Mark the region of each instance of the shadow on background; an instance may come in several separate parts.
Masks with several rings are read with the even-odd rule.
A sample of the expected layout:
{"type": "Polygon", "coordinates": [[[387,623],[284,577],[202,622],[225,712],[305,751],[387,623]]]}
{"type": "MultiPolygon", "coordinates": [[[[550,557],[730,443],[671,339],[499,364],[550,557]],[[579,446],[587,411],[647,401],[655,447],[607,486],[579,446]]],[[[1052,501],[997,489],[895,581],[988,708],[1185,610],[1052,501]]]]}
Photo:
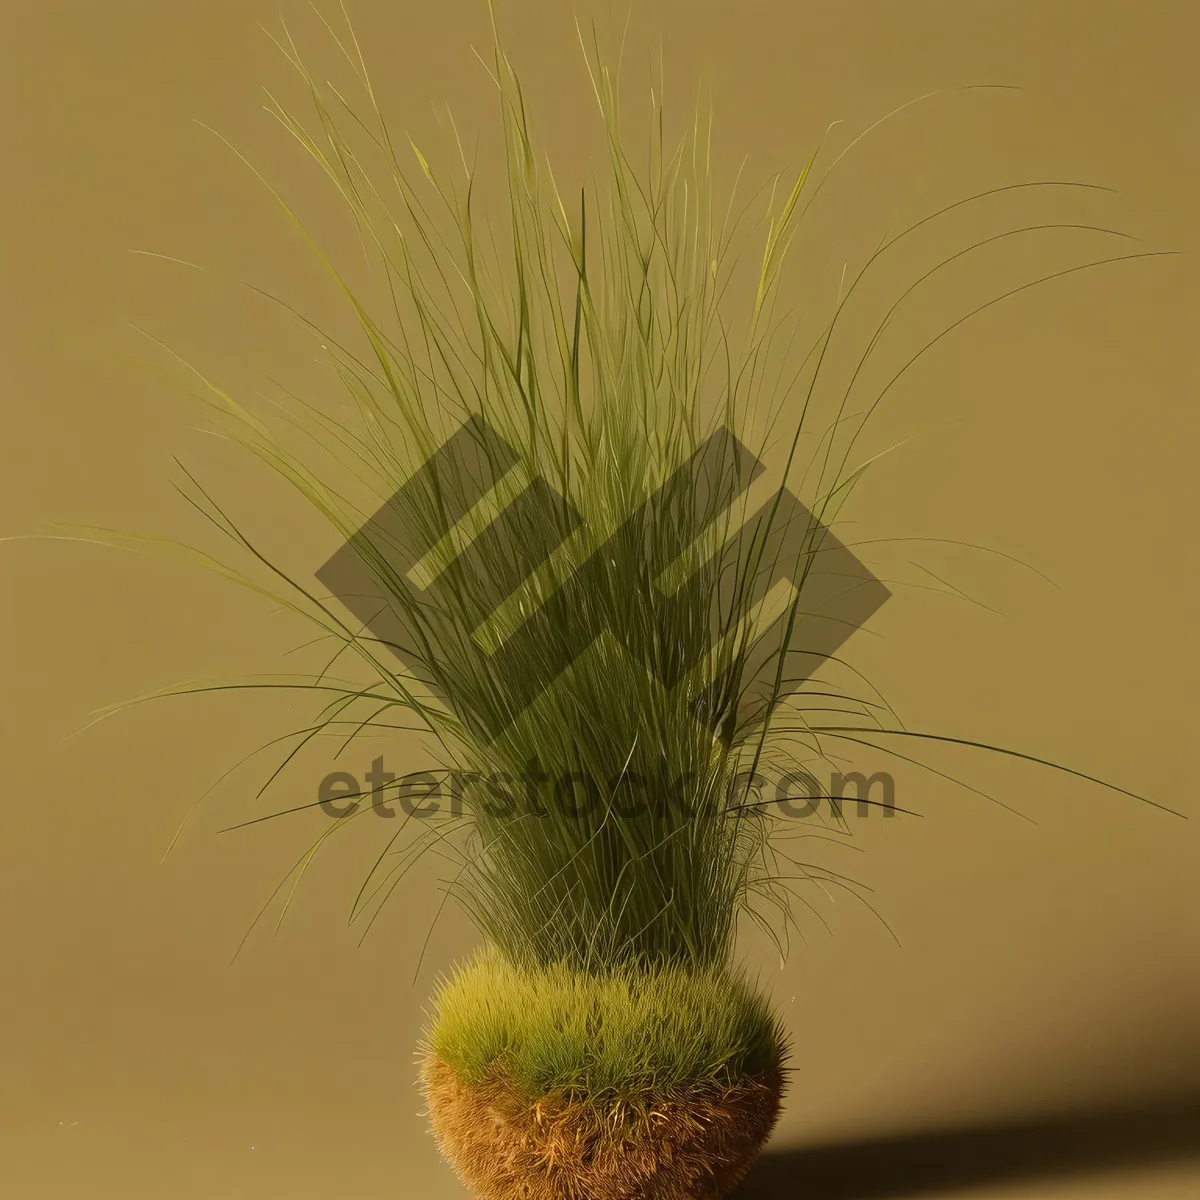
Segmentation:
{"type": "Polygon", "coordinates": [[[765,1152],[732,1200],[783,1200],[794,1196],[812,1200],[871,1200],[934,1195],[955,1189],[1162,1165],[1200,1158],[1200,1091],[1191,1095],[1090,1112],[1076,1112],[1024,1120],[765,1152]]]}

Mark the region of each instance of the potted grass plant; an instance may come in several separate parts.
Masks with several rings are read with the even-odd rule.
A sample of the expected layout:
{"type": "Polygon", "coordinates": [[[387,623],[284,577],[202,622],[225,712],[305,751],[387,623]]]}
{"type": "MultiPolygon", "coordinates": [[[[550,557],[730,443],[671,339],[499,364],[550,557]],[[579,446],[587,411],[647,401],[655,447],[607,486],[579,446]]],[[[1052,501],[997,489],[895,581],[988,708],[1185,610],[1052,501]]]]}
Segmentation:
{"type": "Polygon", "coordinates": [[[627,151],[614,76],[598,53],[584,45],[606,153],[598,177],[578,195],[561,194],[533,139],[522,86],[497,38],[492,72],[501,114],[506,210],[498,235],[481,211],[469,164],[441,173],[415,145],[392,139],[354,38],[339,43],[371,103],[363,117],[311,76],[289,37],[279,43],[307,85],[321,125],[316,135],[281,106],[276,113],[337,188],[386,286],[387,306],[371,310],[327,259],[362,328],[359,352],[321,331],[320,343],[350,402],[338,413],[302,405],[284,414],[316,438],[307,458],[269,415],[258,416],[206,379],[204,392],[237,440],[290,482],[339,535],[342,548],[314,573],[322,587],[295,582],[196,485],[192,497],[255,568],[220,567],[313,622],[337,649],[327,670],[280,686],[311,686],[325,707],[303,734],[392,729],[401,717],[424,729],[442,777],[455,779],[449,807],[414,801],[413,776],[382,780],[372,793],[346,796],[316,848],[388,796],[405,804],[406,853],[385,862],[360,895],[389,894],[414,858],[433,845],[458,857],[450,891],[481,931],[481,950],[439,983],[421,1050],[421,1079],[434,1136],[463,1181],[487,1200],[717,1200],[744,1176],[777,1121],[787,1071],[788,1039],[765,994],[737,964],[738,926],[774,903],[788,920],[786,824],[755,788],[760,777],[801,779],[825,740],[891,732],[847,693],[853,725],[811,677],[888,594],[829,530],[862,471],[846,429],[847,402],[810,438],[810,403],[847,294],[789,375],[780,356],[777,302],[784,259],[813,193],[811,161],[770,192],[753,272],[738,275],[735,206],[714,201],[708,127],[697,120],[672,150],[655,99],[645,168],[627,151]],[[737,316],[725,308],[736,280],[748,283],[737,316]]]}
{"type": "MultiPolygon", "coordinates": [[[[455,190],[415,152],[416,185],[395,156],[382,118],[373,127],[414,228],[396,236],[315,85],[312,91],[331,145],[316,152],[407,295],[405,341],[363,319],[376,355],[370,379],[344,362],[366,420],[352,433],[353,459],[377,465],[374,512],[347,512],[309,479],[300,485],[347,539],[317,577],[356,619],[348,643],[368,656],[393,704],[418,712],[443,745],[460,781],[461,831],[432,826],[431,840],[466,832],[453,891],[486,938],[480,952],[440,984],[424,1040],[421,1078],[434,1136],[461,1178],[482,1197],[715,1197],[726,1195],[752,1163],[778,1116],[788,1048],[765,995],[734,964],[735,929],[756,888],[770,890],[769,821],[731,785],[773,712],[769,653],[753,618],[769,580],[798,576],[812,527],[771,536],[780,497],[769,493],[747,525],[746,491],[763,468],[744,443],[749,403],[731,377],[715,388],[703,377],[721,337],[716,300],[728,277],[727,248],[710,207],[701,129],[672,159],[656,141],[654,179],[638,178],[620,138],[615,82],[597,55],[589,63],[607,149],[606,178],[569,208],[538,161],[517,76],[497,43],[494,67],[502,118],[510,228],[506,259],[486,261],[468,175],[455,190]],[[455,218],[451,241],[419,212],[421,178],[455,218]]],[[[761,339],[804,178],[794,182],[768,242],[744,358],[761,339]]],[[[252,434],[249,441],[269,458],[278,447],[252,434]]]]}

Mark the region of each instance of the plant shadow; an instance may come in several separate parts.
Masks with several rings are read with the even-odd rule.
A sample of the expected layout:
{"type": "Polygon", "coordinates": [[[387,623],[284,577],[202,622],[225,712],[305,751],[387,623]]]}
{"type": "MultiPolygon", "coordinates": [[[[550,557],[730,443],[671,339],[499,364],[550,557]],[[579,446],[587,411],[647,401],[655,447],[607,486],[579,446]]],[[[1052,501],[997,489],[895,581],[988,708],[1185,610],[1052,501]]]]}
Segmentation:
{"type": "Polygon", "coordinates": [[[812,1146],[768,1150],[730,1200],[782,1200],[796,1196],[811,1200],[892,1200],[904,1197],[935,1196],[953,1190],[1125,1169],[1146,1168],[1200,1159],[1200,1091],[1119,1107],[1071,1112],[1000,1123],[974,1125],[812,1146]]]}

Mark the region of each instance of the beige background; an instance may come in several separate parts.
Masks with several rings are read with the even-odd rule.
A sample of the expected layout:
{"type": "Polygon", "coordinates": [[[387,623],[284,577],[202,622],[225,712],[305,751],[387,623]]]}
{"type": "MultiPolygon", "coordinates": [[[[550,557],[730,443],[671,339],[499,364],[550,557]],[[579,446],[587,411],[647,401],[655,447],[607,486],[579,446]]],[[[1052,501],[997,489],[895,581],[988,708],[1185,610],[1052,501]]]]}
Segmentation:
{"type": "MultiPolygon", "coordinates": [[[[1090,180],[1120,192],[997,202],[953,236],[1041,219],[1112,225],[1181,256],[1115,265],[1027,292],[957,330],[894,387],[870,439],[876,448],[917,432],[865,485],[851,516],[872,536],[918,535],[981,542],[1038,565],[1062,592],[993,557],[929,546],[905,551],[1006,616],[925,591],[903,591],[850,647],[911,727],[991,740],[1074,765],[1191,814],[1190,823],[1037,769],[946,751],[936,763],[1021,809],[1033,823],[916,770],[895,768],[899,798],[924,818],[858,821],[851,865],[901,944],[861,907],[822,901],[783,969],[762,944],[746,943],[795,1033],[797,1078],[776,1145],[786,1147],[1161,1095],[1200,1085],[1200,809],[1194,797],[1198,473],[1197,362],[1200,90],[1192,3],[666,0],[636,5],[629,41],[634,81],[661,34],[671,103],[686,111],[701,77],[712,83],[722,171],[749,153],[749,179],[800,161],[834,119],[833,150],[901,103],[946,88],[876,131],[846,159],[808,233],[807,262],[851,260],[876,241],[898,209],[910,218],[984,187],[1029,179],[1090,180]],[[1019,85],[1020,91],[954,92],[974,83],[1019,85]]],[[[0,545],[5,774],[0,859],[0,1181],[11,1196],[252,1200],[461,1195],[425,1132],[412,1082],[415,1041],[432,978],[473,940],[461,918],[443,915],[414,984],[414,969],[440,900],[434,862],[403,887],[361,947],[344,914],[377,839],[350,840],[306,881],[277,937],[270,922],[229,962],[259,907],[321,822],[277,822],[218,837],[224,824],[308,799],[320,770],[304,767],[266,801],[254,801],[262,767],[222,784],[164,864],[161,856],[188,807],[229,765],[306,713],[297,703],[213,696],[142,707],[76,734],[96,708],[184,678],[283,668],[302,633],[252,597],[182,565],[94,546],[14,540],[0,545]]],[[[241,387],[260,370],[306,379],[309,350],[277,313],[237,284],[248,279],[321,316],[338,312],[326,285],[259,185],[197,118],[244,146],[343,253],[354,248],[324,190],[259,104],[263,84],[295,96],[287,67],[255,21],[277,30],[278,5],[257,0],[8,0],[0,58],[6,174],[0,205],[3,417],[0,535],[28,535],[57,520],[204,538],[172,484],[176,455],[289,561],[315,568],[332,546],[258,469],[203,432],[204,412],[116,359],[132,353],[163,364],[130,321],[241,387]],[[129,251],[151,251],[203,265],[203,272],[129,251]]],[[[358,0],[351,11],[395,127],[437,139],[430,103],[450,101],[465,128],[490,132],[487,79],[468,47],[488,45],[483,0],[444,0],[433,6],[358,0]]],[[[549,143],[571,171],[584,167],[594,127],[569,7],[544,0],[505,0],[501,19],[549,143]]],[[[1108,249],[1100,235],[1063,233],[1009,247],[915,306],[888,353],[896,368],[969,298],[1108,249]]],[[[996,1196],[1200,1195],[1200,1178],[1179,1167],[1136,1176],[1013,1185],[996,1196]]],[[[283,6],[315,63],[338,69],[305,5],[283,6]]]]}

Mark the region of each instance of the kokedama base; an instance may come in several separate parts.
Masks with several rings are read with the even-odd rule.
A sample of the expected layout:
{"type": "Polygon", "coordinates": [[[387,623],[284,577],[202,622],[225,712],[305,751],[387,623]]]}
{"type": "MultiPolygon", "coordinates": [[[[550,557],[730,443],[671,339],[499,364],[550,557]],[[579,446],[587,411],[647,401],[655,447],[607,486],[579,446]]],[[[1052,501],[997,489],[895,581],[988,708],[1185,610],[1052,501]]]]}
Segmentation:
{"type": "Polygon", "coordinates": [[[421,1074],[433,1132],[443,1153],[463,1182],[483,1200],[722,1200],[750,1169],[778,1118],[783,1085],[781,1072],[727,1086],[658,1097],[653,1103],[635,1108],[617,1103],[600,1106],[551,1094],[530,1102],[503,1078],[477,1084],[462,1079],[448,1064],[435,1057],[427,1060],[421,1074]]]}

